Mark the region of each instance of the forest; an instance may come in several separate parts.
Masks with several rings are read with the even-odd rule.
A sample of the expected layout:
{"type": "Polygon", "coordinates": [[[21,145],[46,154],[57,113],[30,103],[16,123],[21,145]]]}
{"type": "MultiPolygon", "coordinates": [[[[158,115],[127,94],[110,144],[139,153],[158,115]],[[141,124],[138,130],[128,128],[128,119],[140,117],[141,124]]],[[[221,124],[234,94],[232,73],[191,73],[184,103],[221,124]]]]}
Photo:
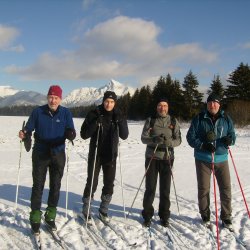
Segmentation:
{"type": "MultiPolygon", "coordinates": [[[[199,82],[196,75],[190,70],[183,80],[183,82],[172,78],[170,74],[160,77],[156,83],[153,83],[154,87],[150,87],[149,85],[136,89],[135,93],[131,96],[130,93],[120,97],[117,101],[117,105],[125,116],[130,120],[143,120],[150,116],[155,112],[157,101],[158,100],[163,97],[168,99],[169,105],[169,113],[182,121],[189,121],[205,107],[206,103],[203,102],[204,93],[199,92],[199,82]]],[[[221,108],[223,108],[231,117],[238,126],[244,126],[250,124],[250,68],[248,64],[240,63],[238,67],[230,73],[227,79],[227,85],[223,86],[220,75],[214,75],[214,77],[211,81],[207,94],[214,92],[221,98],[222,102],[221,108]]],[[[13,106],[0,108],[0,115],[17,116],[29,116],[34,107],[35,106],[13,106]]],[[[88,111],[94,108],[93,104],[92,106],[83,106],[70,108],[74,118],[75,117],[85,117],[88,111]]]]}

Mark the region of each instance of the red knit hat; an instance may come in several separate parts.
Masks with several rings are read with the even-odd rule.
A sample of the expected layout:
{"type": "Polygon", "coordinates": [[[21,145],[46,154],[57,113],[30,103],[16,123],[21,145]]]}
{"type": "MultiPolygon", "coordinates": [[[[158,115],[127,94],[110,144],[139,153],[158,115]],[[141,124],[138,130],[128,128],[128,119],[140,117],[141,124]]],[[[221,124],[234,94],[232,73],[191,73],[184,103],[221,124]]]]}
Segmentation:
{"type": "Polygon", "coordinates": [[[53,95],[58,96],[61,100],[62,98],[62,90],[60,86],[58,85],[53,85],[51,86],[50,87],[48,93],[48,95],[53,95]]]}

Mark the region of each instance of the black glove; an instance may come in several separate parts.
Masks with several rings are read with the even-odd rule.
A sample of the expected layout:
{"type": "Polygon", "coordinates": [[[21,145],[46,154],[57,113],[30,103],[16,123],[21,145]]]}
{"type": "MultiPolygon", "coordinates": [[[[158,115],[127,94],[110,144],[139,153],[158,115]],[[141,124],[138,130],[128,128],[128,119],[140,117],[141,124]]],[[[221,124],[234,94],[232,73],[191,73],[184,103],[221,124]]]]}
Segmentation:
{"type": "Polygon", "coordinates": [[[113,121],[119,123],[122,119],[122,115],[121,111],[117,108],[114,108],[113,113],[113,121]]]}
{"type": "Polygon", "coordinates": [[[102,116],[100,112],[99,111],[97,112],[89,112],[86,118],[88,122],[89,125],[94,126],[97,124],[103,123],[102,122],[102,116]]]}
{"type": "Polygon", "coordinates": [[[152,140],[153,140],[154,143],[159,144],[164,144],[165,139],[163,135],[158,135],[160,136],[154,136],[152,140]]]}
{"type": "Polygon", "coordinates": [[[102,124],[103,122],[103,117],[104,116],[100,115],[96,118],[96,122],[97,126],[98,124],[102,124]]]}
{"type": "Polygon", "coordinates": [[[207,132],[206,136],[207,142],[212,142],[216,140],[216,136],[214,132],[215,131],[210,131],[208,132],[207,132]]]}
{"type": "Polygon", "coordinates": [[[221,138],[222,143],[226,146],[228,147],[229,146],[232,144],[232,137],[230,136],[225,136],[221,138]]]}
{"type": "Polygon", "coordinates": [[[76,135],[76,133],[74,129],[68,128],[65,130],[65,134],[64,134],[66,139],[71,140],[69,141],[73,141],[75,139],[76,135]]]}
{"type": "Polygon", "coordinates": [[[32,143],[31,134],[32,133],[29,133],[26,131],[22,129],[21,131],[23,132],[25,136],[22,140],[24,143],[25,150],[28,152],[30,151],[32,143]]]}
{"type": "Polygon", "coordinates": [[[211,152],[209,153],[214,153],[216,149],[214,145],[211,143],[203,143],[202,148],[202,149],[211,152]]]}

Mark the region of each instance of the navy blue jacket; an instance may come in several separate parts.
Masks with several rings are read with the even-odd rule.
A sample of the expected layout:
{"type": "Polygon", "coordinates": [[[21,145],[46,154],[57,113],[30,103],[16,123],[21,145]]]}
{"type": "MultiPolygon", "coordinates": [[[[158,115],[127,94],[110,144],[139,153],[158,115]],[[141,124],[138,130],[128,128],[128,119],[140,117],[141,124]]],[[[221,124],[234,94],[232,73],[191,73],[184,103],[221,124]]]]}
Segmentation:
{"type": "Polygon", "coordinates": [[[69,128],[74,130],[74,126],[71,112],[66,108],[60,105],[57,110],[52,113],[49,108],[47,104],[46,105],[40,106],[34,109],[31,114],[25,127],[25,130],[30,134],[35,131],[34,135],[35,141],[33,149],[44,152],[52,152],[56,153],[60,151],[65,150],[65,129],[69,128]]]}
{"type": "Polygon", "coordinates": [[[207,131],[208,132],[213,130],[216,136],[216,139],[214,143],[216,147],[216,150],[214,156],[215,157],[214,162],[216,163],[226,161],[228,158],[228,148],[224,144],[221,139],[222,137],[226,136],[230,136],[232,139],[232,145],[234,145],[236,139],[235,132],[232,120],[229,116],[224,114],[224,111],[220,110],[218,116],[218,118],[214,124],[208,113],[208,111],[202,112],[200,114],[193,118],[191,125],[187,133],[186,138],[190,146],[194,148],[194,157],[199,160],[211,163],[212,161],[212,154],[202,149],[202,144],[206,142],[207,131]]]}

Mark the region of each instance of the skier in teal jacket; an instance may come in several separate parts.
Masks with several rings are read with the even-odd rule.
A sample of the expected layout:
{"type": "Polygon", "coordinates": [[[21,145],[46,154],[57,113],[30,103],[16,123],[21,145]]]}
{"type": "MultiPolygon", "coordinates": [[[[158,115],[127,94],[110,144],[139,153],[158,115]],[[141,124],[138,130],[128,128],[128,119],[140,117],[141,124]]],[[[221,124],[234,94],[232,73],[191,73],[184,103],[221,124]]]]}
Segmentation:
{"type": "Polygon", "coordinates": [[[228,162],[228,146],[234,145],[236,138],[233,123],[230,117],[224,113],[224,111],[220,109],[220,98],[215,94],[213,93],[209,95],[207,102],[207,109],[194,117],[186,137],[190,146],[194,148],[194,153],[196,168],[198,188],[198,192],[199,210],[203,221],[206,226],[210,226],[210,196],[209,198],[210,190],[210,180],[212,168],[212,162],[214,163],[215,175],[219,186],[221,205],[221,212],[220,217],[225,227],[232,227],[231,214],[232,210],[231,205],[231,183],[228,162]]]}

